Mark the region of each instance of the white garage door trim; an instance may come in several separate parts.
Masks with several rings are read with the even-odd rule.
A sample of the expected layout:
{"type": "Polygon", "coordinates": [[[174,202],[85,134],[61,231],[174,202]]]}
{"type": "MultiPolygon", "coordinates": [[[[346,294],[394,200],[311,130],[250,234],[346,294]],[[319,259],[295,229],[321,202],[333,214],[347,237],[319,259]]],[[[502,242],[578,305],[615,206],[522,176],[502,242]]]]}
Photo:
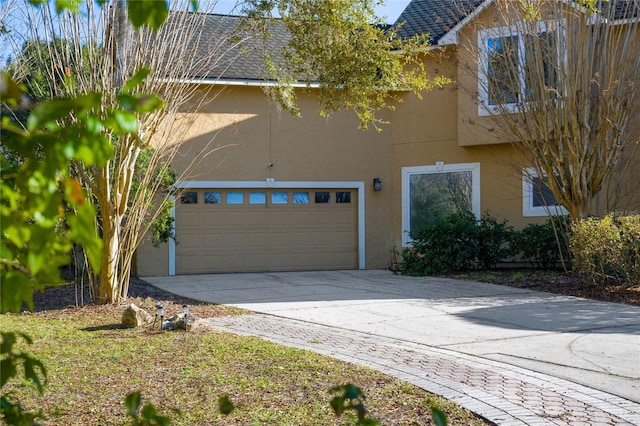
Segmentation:
{"type": "MultiPolygon", "coordinates": [[[[259,189],[292,189],[296,188],[305,189],[318,189],[322,188],[333,189],[358,189],[358,263],[359,269],[365,269],[365,209],[364,190],[365,186],[364,182],[352,181],[321,181],[317,182],[301,181],[276,181],[272,178],[264,181],[178,181],[175,186],[179,189],[205,189],[218,188],[223,189],[236,188],[259,189]]],[[[169,267],[168,276],[174,276],[176,268],[176,248],[174,239],[170,239],[169,244],[169,267]]],[[[171,213],[174,220],[173,226],[175,227],[175,208],[173,208],[171,213]]]]}

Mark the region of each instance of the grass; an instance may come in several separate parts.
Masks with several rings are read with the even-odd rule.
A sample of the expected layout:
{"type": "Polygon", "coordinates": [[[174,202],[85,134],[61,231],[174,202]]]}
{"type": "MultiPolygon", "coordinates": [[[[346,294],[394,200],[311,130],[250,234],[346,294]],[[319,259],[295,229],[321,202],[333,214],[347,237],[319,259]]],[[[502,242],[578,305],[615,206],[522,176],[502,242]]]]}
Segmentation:
{"type": "MultiPolygon", "coordinates": [[[[162,414],[171,416],[175,425],[263,425],[319,425],[346,424],[346,418],[336,418],[329,405],[331,396],[327,390],[336,385],[352,383],[362,388],[367,397],[366,405],[372,417],[379,419],[383,424],[412,425],[431,424],[429,401],[435,402],[448,414],[450,424],[479,425],[485,423],[474,415],[455,404],[434,396],[418,388],[370,369],[359,367],[302,350],[285,347],[251,337],[242,337],[199,327],[189,333],[163,331],[148,327],[129,329],[119,327],[122,307],[91,306],[0,316],[0,330],[28,333],[35,341],[26,350],[46,364],[48,379],[44,395],[39,397],[33,387],[21,381],[10,382],[3,391],[12,390],[24,407],[34,411],[42,407],[45,415],[44,425],[122,425],[128,421],[123,401],[127,393],[137,390],[142,392],[143,404],[149,402],[159,407],[162,414]],[[227,393],[237,408],[227,417],[217,411],[217,399],[227,393]],[[173,413],[174,408],[180,410],[180,416],[173,413]]],[[[154,300],[147,300],[148,306],[153,306],[154,300]]]]}

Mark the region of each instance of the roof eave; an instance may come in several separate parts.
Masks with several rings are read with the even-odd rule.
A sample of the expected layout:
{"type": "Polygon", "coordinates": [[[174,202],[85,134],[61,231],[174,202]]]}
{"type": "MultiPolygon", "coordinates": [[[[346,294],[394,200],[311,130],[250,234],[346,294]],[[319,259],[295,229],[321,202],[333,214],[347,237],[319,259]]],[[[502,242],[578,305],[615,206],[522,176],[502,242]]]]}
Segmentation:
{"type": "MultiPolygon", "coordinates": [[[[468,23],[476,17],[490,5],[494,0],[486,0],[478,6],[475,10],[468,15],[449,31],[438,40],[437,45],[439,46],[454,45],[459,45],[459,31],[468,23]]],[[[619,19],[612,22],[613,25],[622,25],[640,22],[640,17],[635,18],[619,19]]],[[[586,13],[586,8],[580,6],[575,3],[575,1],[569,0],[560,0],[564,3],[586,13]]],[[[591,24],[601,20],[596,18],[592,18],[591,24]]]]}
{"type": "Polygon", "coordinates": [[[494,0],[485,0],[463,19],[444,35],[438,40],[437,44],[441,46],[454,44],[455,45],[459,44],[459,37],[458,33],[464,26],[476,17],[490,5],[494,0]]]}
{"type": "MultiPolygon", "coordinates": [[[[191,84],[231,86],[258,87],[275,87],[279,85],[278,81],[272,80],[236,79],[214,78],[181,78],[179,79],[165,79],[164,82],[168,83],[191,84]]],[[[290,84],[290,86],[296,88],[320,88],[320,83],[312,82],[308,84],[303,82],[298,82],[290,84]]]]}

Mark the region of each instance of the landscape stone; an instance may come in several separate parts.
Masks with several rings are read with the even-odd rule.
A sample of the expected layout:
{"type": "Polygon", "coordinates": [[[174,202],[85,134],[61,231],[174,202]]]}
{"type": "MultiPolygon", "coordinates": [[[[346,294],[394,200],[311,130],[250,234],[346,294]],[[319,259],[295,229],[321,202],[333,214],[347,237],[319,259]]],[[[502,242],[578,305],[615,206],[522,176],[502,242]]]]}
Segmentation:
{"type": "Polygon", "coordinates": [[[143,309],[139,307],[134,304],[130,304],[124,311],[122,317],[122,322],[123,326],[133,328],[138,327],[149,324],[153,321],[153,317],[143,309]]]}

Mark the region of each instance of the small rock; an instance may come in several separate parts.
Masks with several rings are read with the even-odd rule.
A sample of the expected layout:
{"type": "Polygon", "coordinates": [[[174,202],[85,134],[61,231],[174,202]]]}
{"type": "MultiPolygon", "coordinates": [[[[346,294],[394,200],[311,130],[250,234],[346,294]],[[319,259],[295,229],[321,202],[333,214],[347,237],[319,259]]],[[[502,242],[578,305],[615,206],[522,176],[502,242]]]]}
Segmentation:
{"type": "Polygon", "coordinates": [[[122,323],[124,326],[133,328],[142,326],[148,324],[150,324],[153,320],[152,316],[144,310],[140,308],[134,304],[130,304],[124,311],[122,317],[122,323]]]}
{"type": "Polygon", "coordinates": [[[192,314],[188,314],[188,321],[185,321],[185,315],[181,313],[177,315],[174,319],[175,329],[190,330],[198,325],[200,321],[197,317],[192,314]]]}

